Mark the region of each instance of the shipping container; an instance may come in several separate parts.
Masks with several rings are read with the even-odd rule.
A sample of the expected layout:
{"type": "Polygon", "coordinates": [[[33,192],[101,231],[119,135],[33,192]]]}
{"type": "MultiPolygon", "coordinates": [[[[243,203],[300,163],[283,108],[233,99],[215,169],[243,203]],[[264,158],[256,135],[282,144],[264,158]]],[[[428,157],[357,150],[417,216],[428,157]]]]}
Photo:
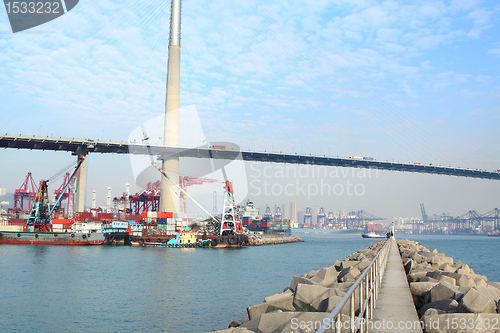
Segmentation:
{"type": "Polygon", "coordinates": [[[25,225],[27,221],[26,219],[9,219],[9,225],[25,225]]]}
{"type": "Polygon", "coordinates": [[[76,212],[76,214],[75,214],[77,219],[83,218],[83,219],[87,218],[85,219],[91,219],[93,218],[93,214],[90,212],[76,212]]]}
{"type": "Polygon", "coordinates": [[[72,224],[72,220],[70,219],[53,219],[52,222],[53,225],[59,224],[63,225],[61,224],[72,224]]]}
{"type": "Polygon", "coordinates": [[[97,218],[99,220],[104,220],[104,219],[108,220],[112,220],[114,218],[113,213],[98,213],[97,218]]]}
{"type": "Polygon", "coordinates": [[[23,228],[26,226],[20,225],[4,225],[0,226],[0,231],[9,232],[23,232],[23,228]]]}
{"type": "Polygon", "coordinates": [[[128,220],[140,221],[142,216],[140,215],[128,215],[128,220]]]}

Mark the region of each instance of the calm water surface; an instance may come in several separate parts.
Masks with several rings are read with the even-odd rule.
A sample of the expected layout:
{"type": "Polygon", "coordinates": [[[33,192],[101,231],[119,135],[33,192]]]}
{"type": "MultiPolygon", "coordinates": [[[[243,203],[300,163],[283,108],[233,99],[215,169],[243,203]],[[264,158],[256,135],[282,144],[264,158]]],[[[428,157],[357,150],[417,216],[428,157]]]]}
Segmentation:
{"type": "MultiPolygon", "coordinates": [[[[0,309],[2,330],[24,332],[41,331],[81,331],[112,332],[136,330],[146,332],[208,332],[214,329],[224,329],[233,320],[238,320],[246,315],[246,307],[263,301],[266,296],[282,292],[294,276],[327,266],[357,250],[368,246],[371,242],[357,235],[301,234],[307,242],[299,243],[238,249],[176,249],[100,246],[82,247],[0,245],[0,309]]],[[[468,264],[479,274],[487,275],[491,281],[500,281],[500,261],[497,256],[500,238],[479,236],[410,236],[404,237],[417,240],[430,249],[436,248],[440,252],[468,264]]]]}

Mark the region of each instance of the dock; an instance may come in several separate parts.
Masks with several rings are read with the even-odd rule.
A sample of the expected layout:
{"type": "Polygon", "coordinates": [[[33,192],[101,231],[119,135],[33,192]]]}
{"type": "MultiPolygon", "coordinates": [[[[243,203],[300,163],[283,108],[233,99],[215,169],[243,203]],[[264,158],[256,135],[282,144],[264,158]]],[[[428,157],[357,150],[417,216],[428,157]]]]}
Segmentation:
{"type": "Polygon", "coordinates": [[[382,285],[380,289],[373,314],[372,322],[374,323],[373,327],[369,332],[386,332],[391,331],[409,333],[421,333],[423,332],[419,324],[419,320],[409,287],[396,240],[391,239],[389,254],[386,269],[382,281],[382,285]],[[381,328],[378,327],[381,322],[381,328]]]}

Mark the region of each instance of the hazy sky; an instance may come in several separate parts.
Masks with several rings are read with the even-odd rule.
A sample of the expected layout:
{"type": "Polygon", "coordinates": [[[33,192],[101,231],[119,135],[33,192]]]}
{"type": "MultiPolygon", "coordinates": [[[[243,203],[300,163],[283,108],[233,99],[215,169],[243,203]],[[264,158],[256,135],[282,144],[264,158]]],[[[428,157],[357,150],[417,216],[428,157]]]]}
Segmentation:
{"type": "MultiPolygon", "coordinates": [[[[181,105],[189,111],[182,136],[196,138],[198,143],[232,142],[245,149],[341,156],[368,156],[383,160],[428,163],[494,170],[500,169],[500,84],[500,5],[495,1],[301,1],[185,1],[182,5],[181,105]]],[[[161,121],[152,120],[164,113],[168,33],[169,3],[160,1],[82,1],[70,12],[52,22],[12,35],[5,10],[0,13],[0,133],[102,140],[129,141],[138,127],[154,134],[154,123],[161,128],[161,121]]],[[[326,211],[366,210],[378,216],[420,216],[419,203],[425,203],[429,214],[451,211],[455,215],[474,209],[482,213],[499,206],[500,182],[452,177],[384,172],[364,176],[353,170],[329,168],[319,175],[313,175],[311,167],[289,167],[282,165],[241,163],[237,165],[240,197],[249,197],[259,205],[296,201],[299,206],[323,206],[326,211]]],[[[51,176],[75,159],[66,153],[1,150],[0,185],[12,193],[22,183],[27,172],[32,171],[37,181],[51,176]]],[[[90,155],[88,162],[87,199],[96,188],[99,204],[105,204],[106,186],[113,186],[113,196],[122,194],[126,181],[135,193],[143,184],[136,184],[137,162],[126,156],[90,155]]],[[[217,174],[207,175],[199,161],[184,161],[180,173],[192,176],[221,178],[217,174]]],[[[213,191],[222,187],[204,185],[191,189],[210,211],[213,191]]],[[[161,134],[151,140],[161,140],[161,134]]]]}

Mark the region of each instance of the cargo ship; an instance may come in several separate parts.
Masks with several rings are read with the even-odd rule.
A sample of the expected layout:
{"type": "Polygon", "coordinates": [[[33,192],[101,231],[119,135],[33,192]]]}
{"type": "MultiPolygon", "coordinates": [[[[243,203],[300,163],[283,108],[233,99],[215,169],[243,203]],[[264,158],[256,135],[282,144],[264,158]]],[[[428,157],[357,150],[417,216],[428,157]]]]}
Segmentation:
{"type": "Polygon", "coordinates": [[[258,232],[266,232],[264,233],[272,232],[291,233],[291,225],[290,220],[286,219],[280,219],[272,217],[260,218],[260,210],[254,206],[253,202],[248,200],[245,205],[245,206],[240,209],[240,214],[242,217],[242,222],[244,227],[251,231],[258,232]]]}

